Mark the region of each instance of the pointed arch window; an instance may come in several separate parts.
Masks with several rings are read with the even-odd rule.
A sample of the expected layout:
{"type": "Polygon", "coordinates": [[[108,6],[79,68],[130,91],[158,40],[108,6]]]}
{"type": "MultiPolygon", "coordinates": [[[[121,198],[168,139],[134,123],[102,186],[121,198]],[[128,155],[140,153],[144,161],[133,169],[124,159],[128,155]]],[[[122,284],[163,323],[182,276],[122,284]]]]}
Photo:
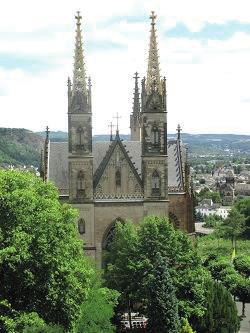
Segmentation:
{"type": "Polygon", "coordinates": [[[152,195],[155,196],[159,196],[160,194],[160,176],[157,170],[155,170],[152,175],[152,195]]]}
{"type": "Polygon", "coordinates": [[[157,126],[154,126],[152,129],[151,136],[151,140],[154,146],[159,146],[160,142],[160,134],[159,130],[157,126]]]}
{"type": "Polygon", "coordinates": [[[84,149],[84,143],[83,145],[84,140],[83,136],[84,132],[83,128],[80,125],[77,129],[77,149],[82,150],[84,149]]]}
{"type": "Polygon", "coordinates": [[[77,192],[78,196],[85,197],[85,179],[83,171],[82,170],[78,172],[77,179],[77,192]]]}
{"type": "Polygon", "coordinates": [[[116,186],[121,186],[121,170],[119,169],[117,169],[115,175],[115,182],[116,186]]]}
{"type": "Polygon", "coordinates": [[[78,230],[81,235],[84,234],[85,234],[85,229],[86,225],[85,220],[81,218],[80,220],[79,218],[78,225],[78,230]]]}

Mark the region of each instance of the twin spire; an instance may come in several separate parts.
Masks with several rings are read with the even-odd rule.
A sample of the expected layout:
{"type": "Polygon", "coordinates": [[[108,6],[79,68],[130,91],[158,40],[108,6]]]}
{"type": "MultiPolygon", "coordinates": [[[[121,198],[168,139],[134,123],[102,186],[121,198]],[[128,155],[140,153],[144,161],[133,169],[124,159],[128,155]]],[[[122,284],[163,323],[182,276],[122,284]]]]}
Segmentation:
{"type": "Polygon", "coordinates": [[[81,22],[82,17],[81,16],[79,11],[78,10],[76,17],[75,15],[76,23],[76,33],[75,46],[74,59],[73,80],[73,92],[80,91],[86,94],[87,90],[86,73],[84,60],[83,49],[82,37],[81,22]]]}
{"type": "Polygon", "coordinates": [[[148,94],[152,93],[152,92],[156,91],[161,94],[162,94],[162,87],[160,75],[159,61],[157,43],[155,24],[156,16],[153,10],[150,17],[151,21],[150,40],[149,50],[148,65],[146,83],[146,90],[148,94]]]}
{"type": "MultiPolygon", "coordinates": [[[[76,32],[75,45],[74,58],[73,81],[73,86],[72,91],[73,95],[77,92],[82,92],[86,96],[91,86],[90,78],[87,84],[87,79],[84,59],[82,38],[81,21],[82,17],[79,11],[75,17],[76,21],[76,32]]],[[[146,79],[146,86],[145,86],[147,95],[156,92],[162,95],[162,84],[160,76],[159,60],[158,53],[156,32],[155,25],[156,16],[153,10],[150,15],[151,23],[149,51],[147,74],[146,79]]],[[[133,114],[140,114],[140,103],[138,81],[139,78],[138,73],[135,73],[135,88],[134,95],[133,114]]],[[[71,91],[71,84],[70,79],[68,83],[69,91],[71,91]]]]}

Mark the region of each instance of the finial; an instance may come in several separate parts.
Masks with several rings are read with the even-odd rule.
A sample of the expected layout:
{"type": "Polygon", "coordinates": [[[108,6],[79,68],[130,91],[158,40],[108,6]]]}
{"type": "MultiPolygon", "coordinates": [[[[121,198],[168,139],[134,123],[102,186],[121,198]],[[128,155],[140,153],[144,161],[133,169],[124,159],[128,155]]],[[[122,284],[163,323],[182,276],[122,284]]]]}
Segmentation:
{"type": "Polygon", "coordinates": [[[140,113],[140,95],[139,91],[138,82],[139,77],[138,72],[135,72],[135,76],[133,77],[135,80],[134,96],[133,103],[133,114],[134,116],[138,116],[140,113]]]}
{"type": "Polygon", "coordinates": [[[135,72],[135,76],[133,77],[138,83],[139,75],[138,77],[138,72],[135,72]]]}
{"type": "Polygon", "coordinates": [[[110,126],[110,141],[113,141],[113,129],[115,126],[114,124],[113,126],[112,120],[108,126],[109,128],[110,126]]]}
{"type": "Polygon", "coordinates": [[[178,124],[177,129],[177,139],[180,140],[181,138],[180,139],[180,134],[182,130],[180,124],[178,124]]]}
{"type": "Polygon", "coordinates": [[[154,26],[155,24],[155,20],[157,17],[157,16],[154,11],[151,11],[150,20],[151,18],[151,25],[154,26]]]}
{"type": "Polygon", "coordinates": [[[81,25],[81,22],[82,16],[80,15],[80,11],[77,11],[77,16],[76,14],[75,18],[77,21],[77,25],[81,25]]]}

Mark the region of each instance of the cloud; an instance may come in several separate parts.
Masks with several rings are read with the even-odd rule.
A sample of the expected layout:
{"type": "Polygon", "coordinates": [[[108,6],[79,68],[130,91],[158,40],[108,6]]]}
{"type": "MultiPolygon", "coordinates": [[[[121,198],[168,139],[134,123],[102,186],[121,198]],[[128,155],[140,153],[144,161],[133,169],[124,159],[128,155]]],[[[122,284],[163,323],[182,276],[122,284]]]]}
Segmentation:
{"type": "MultiPolygon", "coordinates": [[[[42,3],[28,0],[21,1],[10,1],[2,6],[0,16],[0,94],[1,126],[22,127],[40,130],[48,124],[52,130],[67,129],[67,76],[72,74],[75,23],[74,16],[76,9],[81,9],[83,17],[83,24],[85,59],[87,70],[93,81],[93,119],[94,133],[108,133],[108,121],[118,112],[122,115],[121,128],[122,133],[129,133],[129,115],[132,108],[133,86],[133,73],[138,70],[141,77],[146,74],[150,26],[148,17],[152,8],[152,1],[122,1],[108,0],[104,2],[95,0],[84,2],[78,0],[69,2],[43,0],[42,3]]],[[[181,123],[185,132],[216,132],[249,133],[249,105],[245,101],[250,98],[249,88],[250,84],[250,38],[247,30],[250,23],[247,1],[237,0],[237,7],[232,0],[209,1],[191,0],[162,1],[154,0],[154,8],[158,15],[157,25],[162,75],[167,75],[168,95],[168,126],[170,132],[175,131],[177,123],[181,123]]]]}

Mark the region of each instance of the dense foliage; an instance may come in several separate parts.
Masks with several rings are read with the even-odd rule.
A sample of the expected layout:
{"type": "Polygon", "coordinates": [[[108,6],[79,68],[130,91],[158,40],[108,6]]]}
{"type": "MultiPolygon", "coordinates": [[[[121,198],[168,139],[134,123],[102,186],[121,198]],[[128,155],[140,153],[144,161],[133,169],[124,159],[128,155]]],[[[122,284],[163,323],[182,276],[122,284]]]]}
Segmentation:
{"type": "Polygon", "coordinates": [[[196,324],[198,327],[198,333],[237,333],[239,329],[240,325],[239,324],[240,322],[238,317],[236,305],[232,298],[232,296],[222,284],[209,279],[206,284],[206,309],[205,314],[202,319],[200,323],[196,324]]]}
{"type": "Polygon", "coordinates": [[[16,129],[0,128],[0,165],[4,166],[7,165],[15,165],[13,166],[25,165],[27,166],[32,165],[38,167],[40,160],[40,149],[43,145],[43,139],[38,135],[30,131],[23,129],[16,129]]]}
{"type": "Polygon", "coordinates": [[[241,213],[245,218],[245,230],[243,236],[248,239],[250,239],[250,197],[247,197],[242,199],[237,202],[236,201],[235,207],[239,213],[241,213]]]}
{"type": "MultiPolygon", "coordinates": [[[[128,309],[129,300],[147,305],[149,301],[149,297],[147,294],[148,287],[151,277],[150,272],[156,269],[155,264],[155,258],[159,255],[163,258],[168,266],[169,274],[173,284],[178,302],[178,310],[179,316],[188,318],[191,317],[195,318],[203,315],[204,311],[203,303],[204,299],[204,290],[203,285],[206,273],[202,266],[199,258],[189,238],[183,233],[174,229],[172,225],[165,218],[153,217],[146,217],[137,229],[132,223],[117,224],[114,238],[108,258],[108,265],[106,273],[106,278],[108,286],[112,286],[122,294],[123,308],[128,309]]],[[[147,309],[141,310],[149,316],[147,309]]]]}
{"type": "Polygon", "coordinates": [[[69,206],[58,202],[58,192],[53,185],[44,183],[39,179],[31,174],[12,171],[1,171],[0,176],[0,305],[1,310],[0,323],[0,332],[5,333],[22,333],[25,326],[32,328],[47,330],[46,332],[59,332],[61,329],[52,325],[60,325],[67,331],[75,325],[83,308],[89,308],[94,296],[96,300],[96,311],[102,311],[107,308],[110,314],[104,313],[100,315],[108,321],[112,315],[112,308],[118,295],[103,289],[95,281],[99,279],[95,270],[83,254],[82,244],[78,239],[75,225],[76,211],[69,206]]]}
{"type": "Polygon", "coordinates": [[[178,306],[174,288],[172,282],[166,262],[161,255],[157,253],[153,262],[150,263],[149,268],[145,289],[147,315],[148,319],[147,331],[154,333],[174,333],[178,332],[180,326],[179,321],[178,310],[178,306]]]}
{"type": "Polygon", "coordinates": [[[205,199],[210,199],[214,202],[212,203],[221,203],[222,201],[222,199],[219,192],[211,191],[208,187],[204,187],[199,193],[196,193],[196,197],[198,201],[199,202],[200,202],[205,199]]]}

